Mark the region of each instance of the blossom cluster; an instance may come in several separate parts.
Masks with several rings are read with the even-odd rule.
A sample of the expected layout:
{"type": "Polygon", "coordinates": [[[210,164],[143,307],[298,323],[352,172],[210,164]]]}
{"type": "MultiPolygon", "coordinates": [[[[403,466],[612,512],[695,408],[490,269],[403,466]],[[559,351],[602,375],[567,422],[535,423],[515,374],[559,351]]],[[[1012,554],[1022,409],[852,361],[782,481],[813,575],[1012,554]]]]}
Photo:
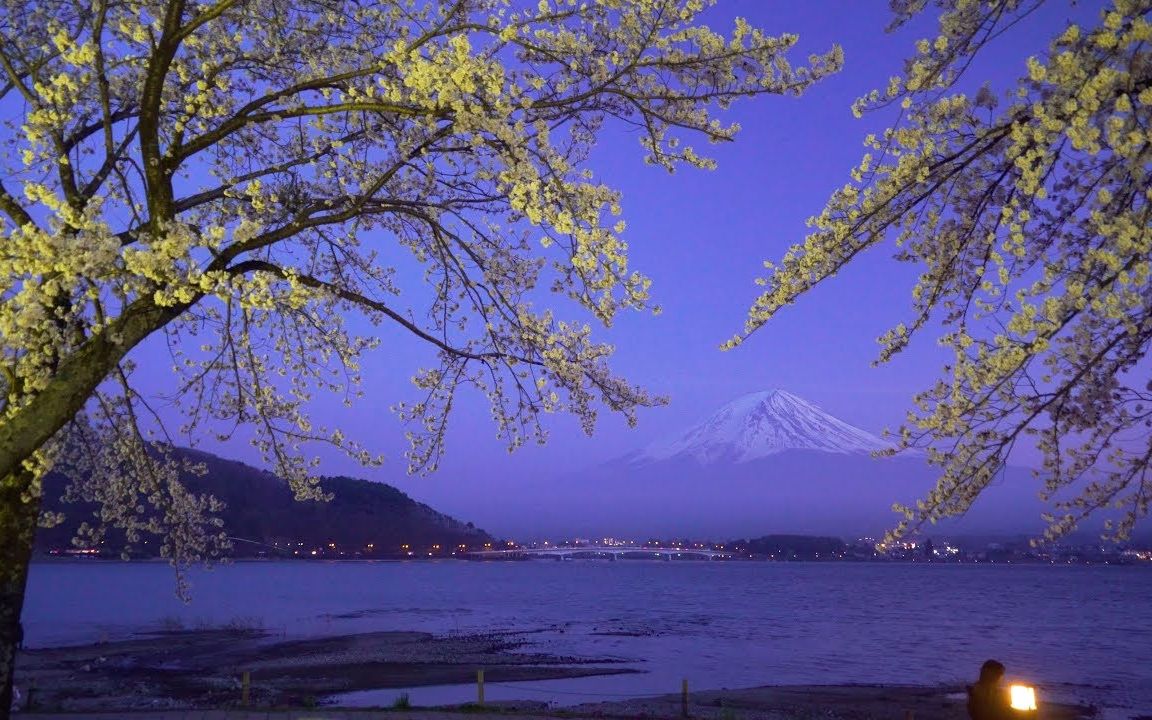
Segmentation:
{"type": "MultiPolygon", "coordinates": [[[[868,154],[810,224],[814,230],[759,282],[766,288],[752,306],[744,333],[728,343],[733,347],[808,289],[843,269],[857,254],[884,242],[894,243],[898,259],[923,268],[913,291],[913,316],[881,337],[880,361],[889,360],[935,319],[946,329],[938,341],[954,355],[936,384],[919,395],[899,438],[903,447],[923,446],[940,472],[937,488],[915,506],[897,508],[905,516],[895,533],[965,511],[1004,468],[1017,441],[1028,437],[1042,451],[1041,498],[1052,503],[1047,536],[1064,535],[1092,512],[1104,511],[1109,535],[1124,538],[1148,511],[1152,488],[1152,386],[1140,366],[1152,342],[1152,154],[1152,1],[1116,0],[1101,10],[1095,26],[1068,25],[1055,35],[1045,55],[1021,59],[1021,78],[1002,98],[986,86],[973,95],[957,91],[964,70],[989,39],[1028,19],[1039,3],[1016,0],[951,0],[943,2],[938,37],[921,40],[905,74],[857,102],[857,113],[899,103],[900,121],[881,135],[867,137],[868,154]]],[[[923,3],[897,3],[899,23],[921,11],[923,3]]]]}

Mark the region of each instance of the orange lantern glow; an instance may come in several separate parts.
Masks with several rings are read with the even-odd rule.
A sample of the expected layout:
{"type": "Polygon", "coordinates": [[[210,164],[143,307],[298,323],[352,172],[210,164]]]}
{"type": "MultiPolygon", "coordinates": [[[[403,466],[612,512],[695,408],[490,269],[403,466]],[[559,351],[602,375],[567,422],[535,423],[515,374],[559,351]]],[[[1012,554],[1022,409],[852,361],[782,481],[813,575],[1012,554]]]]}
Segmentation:
{"type": "Polygon", "coordinates": [[[1033,711],[1037,710],[1036,697],[1035,689],[1033,687],[1021,685],[1012,685],[1010,688],[1011,709],[1022,711],[1033,711]]]}

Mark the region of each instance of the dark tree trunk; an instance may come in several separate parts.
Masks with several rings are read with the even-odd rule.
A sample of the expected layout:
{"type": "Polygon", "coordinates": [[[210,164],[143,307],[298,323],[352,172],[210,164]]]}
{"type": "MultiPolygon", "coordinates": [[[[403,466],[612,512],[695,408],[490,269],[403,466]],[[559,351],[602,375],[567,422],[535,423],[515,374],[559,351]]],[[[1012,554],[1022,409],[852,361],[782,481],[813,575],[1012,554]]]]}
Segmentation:
{"type": "MultiPolygon", "coordinates": [[[[77,350],[61,361],[47,384],[28,398],[20,398],[11,414],[0,421],[0,479],[23,473],[23,464],[39,450],[85,406],[95,390],[134,346],[191,307],[191,303],[167,307],[157,307],[147,300],[138,300],[130,306],[105,330],[89,339],[77,350]]],[[[0,523],[8,522],[0,514],[0,523]]],[[[0,508],[0,513],[8,511],[5,506],[0,508]]]]}
{"type": "Polygon", "coordinates": [[[0,720],[9,720],[15,653],[28,569],[41,501],[41,487],[22,465],[83,408],[95,389],[134,346],[191,307],[192,302],[160,308],[145,298],[128,306],[110,327],[89,339],[76,351],[61,362],[48,384],[29,398],[22,398],[15,410],[0,422],[0,720]]]}
{"type": "Polygon", "coordinates": [[[0,720],[9,720],[13,695],[13,682],[17,644],[22,635],[20,621],[29,566],[40,506],[40,488],[29,472],[23,472],[0,479],[0,720]]]}

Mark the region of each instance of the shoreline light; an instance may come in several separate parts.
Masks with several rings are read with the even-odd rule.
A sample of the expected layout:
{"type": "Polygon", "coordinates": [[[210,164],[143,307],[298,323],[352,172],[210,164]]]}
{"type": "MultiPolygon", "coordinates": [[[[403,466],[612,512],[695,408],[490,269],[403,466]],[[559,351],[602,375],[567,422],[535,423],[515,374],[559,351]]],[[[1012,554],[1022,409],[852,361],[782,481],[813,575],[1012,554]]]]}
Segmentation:
{"type": "Polygon", "coordinates": [[[1021,685],[1011,685],[1010,690],[1011,708],[1015,710],[1029,711],[1033,711],[1037,709],[1035,690],[1033,687],[1021,685]]]}

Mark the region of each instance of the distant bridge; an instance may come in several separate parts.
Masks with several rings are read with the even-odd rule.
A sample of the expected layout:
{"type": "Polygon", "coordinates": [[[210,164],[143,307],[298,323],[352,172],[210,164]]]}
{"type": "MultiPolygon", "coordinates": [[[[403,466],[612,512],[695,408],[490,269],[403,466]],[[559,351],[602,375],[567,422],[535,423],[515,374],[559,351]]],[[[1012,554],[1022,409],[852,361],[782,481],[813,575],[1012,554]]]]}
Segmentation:
{"type": "Polygon", "coordinates": [[[703,560],[728,559],[735,557],[734,552],[712,550],[700,548],[589,545],[587,546],[535,548],[526,548],[499,550],[469,551],[465,556],[480,559],[494,559],[514,557],[549,557],[558,560],[580,556],[595,557],[605,557],[614,561],[625,555],[632,559],[652,559],[671,560],[675,558],[682,559],[699,559],[703,560]]]}

